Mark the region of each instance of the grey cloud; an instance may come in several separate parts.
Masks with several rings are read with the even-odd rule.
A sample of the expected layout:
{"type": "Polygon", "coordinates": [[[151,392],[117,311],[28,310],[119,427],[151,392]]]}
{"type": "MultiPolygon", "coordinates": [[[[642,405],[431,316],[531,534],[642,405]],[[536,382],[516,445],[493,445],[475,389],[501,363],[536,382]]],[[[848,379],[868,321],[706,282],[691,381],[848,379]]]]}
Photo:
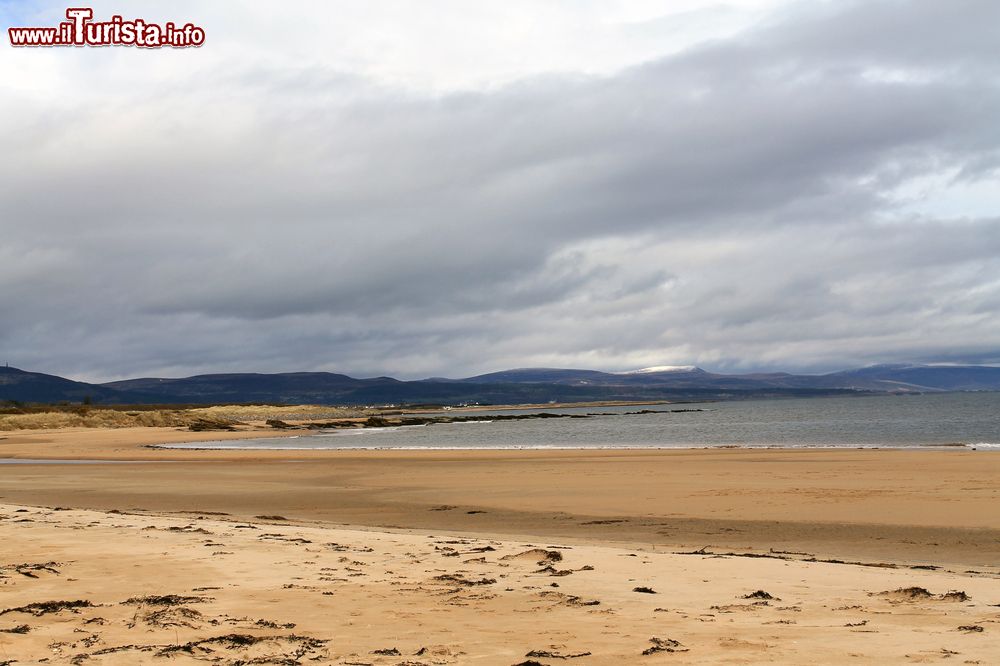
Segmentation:
{"type": "Polygon", "coordinates": [[[992,29],[1000,10],[989,2],[884,2],[794,6],[758,28],[609,76],[545,75],[495,89],[431,95],[395,90],[322,66],[268,68],[226,60],[189,81],[165,80],[162,94],[118,90],[105,78],[97,95],[69,98],[61,108],[12,89],[0,91],[4,137],[12,151],[0,166],[1,346],[23,367],[96,377],[223,370],[331,369],[365,374],[458,375],[508,366],[571,365],[616,369],[656,363],[701,363],[717,369],[826,369],[872,361],[996,358],[1000,225],[960,210],[948,221],[901,213],[895,190],[918,177],[952,172],[969,181],[994,177],[1000,148],[1000,80],[992,29]],[[872,79],[872,70],[924,72],[913,80],[872,79]]]}

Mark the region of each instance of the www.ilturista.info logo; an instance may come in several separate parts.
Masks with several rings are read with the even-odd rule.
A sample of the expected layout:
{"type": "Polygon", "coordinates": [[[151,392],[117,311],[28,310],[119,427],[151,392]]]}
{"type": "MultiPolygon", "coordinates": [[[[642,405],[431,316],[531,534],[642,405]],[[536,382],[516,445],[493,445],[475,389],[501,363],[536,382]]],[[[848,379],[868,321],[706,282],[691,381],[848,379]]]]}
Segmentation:
{"type": "Polygon", "coordinates": [[[176,48],[199,47],[206,41],[204,28],[188,23],[180,27],[172,21],[161,25],[140,19],[124,20],[120,15],[113,15],[109,21],[94,22],[92,8],[68,8],[65,15],[69,21],[62,22],[56,27],[33,27],[7,28],[11,45],[17,47],[96,46],[132,46],[148,48],[172,47],[176,48]]]}

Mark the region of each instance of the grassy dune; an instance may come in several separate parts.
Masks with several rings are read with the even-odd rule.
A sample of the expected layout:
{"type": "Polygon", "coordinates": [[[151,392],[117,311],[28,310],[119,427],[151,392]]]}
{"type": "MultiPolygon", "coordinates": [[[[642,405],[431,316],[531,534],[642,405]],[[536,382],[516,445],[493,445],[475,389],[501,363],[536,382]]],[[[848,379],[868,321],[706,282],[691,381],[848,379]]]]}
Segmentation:
{"type": "Polygon", "coordinates": [[[0,410],[0,431],[70,428],[184,427],[200,422],[209,421],[235,425],[252,422],[262,422],[271,419],[291,420],[332,419],[369,415],[376,411],[309,405],[283,406],[257,405],[223,405],[206,407],[176,407],[164,406],[151,408],[130,406],[126,407],[54,406],[7,407],[0,410]]]}

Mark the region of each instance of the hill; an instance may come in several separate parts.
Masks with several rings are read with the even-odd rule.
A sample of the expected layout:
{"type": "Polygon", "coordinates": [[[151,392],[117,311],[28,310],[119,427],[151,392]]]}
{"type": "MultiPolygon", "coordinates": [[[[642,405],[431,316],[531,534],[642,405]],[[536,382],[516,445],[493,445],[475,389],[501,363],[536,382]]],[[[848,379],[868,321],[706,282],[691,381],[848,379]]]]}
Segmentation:
{"type": "Polygon", "coordinates": [[[832,395],[865,392],[915,392],[1000,390],[1000,368],[987,366],[937,366],[896,364],[873,366],[819,375],[800,375],[785,373],[719,374],[691,366],[646,368],[632,372],[614,373],[582,369],[538,368],[512,369],[460,379],[437,378],[407,382],[388,377],[358,378],[327,372],[206,374],[183,378],[142,378],[94,384],[11,368],[0,368],[0,400],[48,403],[90,401],[99,404],[150,404],[157,403],[202,404],[249,403],[375,405],[410,403],[456,404],[461,403],[499,404],[626,400],[695,400],[832,395]]]}
{"type": "Polygon", "coordinates": [[[89,401],[97,403],[119,402],[124,403],[145,404],[153,401],[127,391],[119,391],[108,387],[70,380],[59,376],[24,371],[16,368],[0,367],[0,401],[38,402],[43,403],[72,402],[78,403],[89,401]]]}

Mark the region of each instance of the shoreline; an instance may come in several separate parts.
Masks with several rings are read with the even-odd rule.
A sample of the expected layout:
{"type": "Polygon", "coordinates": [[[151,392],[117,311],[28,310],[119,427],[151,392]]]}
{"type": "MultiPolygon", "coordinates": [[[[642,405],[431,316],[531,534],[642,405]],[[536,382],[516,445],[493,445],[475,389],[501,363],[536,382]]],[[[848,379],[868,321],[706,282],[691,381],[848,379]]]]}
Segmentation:
{"type": "Polygon", "coordinates": [[[928,449],[734,448],[685,449],[245,450],[147,449],[179,438],[204,441],[297,435],[260,428],[249,432],[191,432],[175,428],[87,429],[3,433],[0,456],[50,460],[0,466],[0,537],[11,555],[0,557],[0,662],[109,665],[192,657],[234,663],[434,664],[511,664],[716,663],[892,663],[933,660],[960,653],[962,660],[992,664],[1000,659],[994,636],[1000,614],[1000,457],[958,447],[928,449]]]}
{"type": "Polygon", "coordinates": [[[465,451],[678,451],[701,450],[768,450],[789,451],[818,450],[931,451],[942,451],[961,450],[986,452],[1000,450],[1000,444],[989,443],[971,444],[958,443],[938,444],[922,444],[836,445],[830,444],[778,445],[752,444],[702,445],[698,444],[665,446],[661,445],[599,446],[530,445],[482,446],[324,446],[302,447],[206,446],[199,442],[179,442],[175,443],[144,445],[147,449],[175,451],[327,451],[331,452],[346,451],[450,451],[454,452],[465,451]]]}
{"type": "MultiPolygon", "coordinates": [[[[646,406],[661,405],[703,404],[717,403],[719,400],[680,400],[676,401],[664,400],[648,400],[646,401],[597,401],[575,402],[533,403],[494,405],[442,406],[438,408],[425,408],[407,409],[399,408],[398,410],[405,414],[439,413],[443,411],[452,412],[507,411],[608,407],[646,406]]],[[[393,411],[397,408],[390,408],[386,411],[393,411]]]]}
{"type": "MultiPolygon", "coordinates": [[[[184,438],[201,441],[246,438],[249,433],[183,432],[170,428],[23,432],[0,440],[0,456],[7,458],[105,461],[109,464],[10,464],[0,476],[0,501],[102,510],[221,511],[245,518],[276,513],[294,519],[380,528],[392,527],[623,542],[639,547],[715,548],[768,553],[771,549],[808,552],[820,558],[926,564],[966,563],[971,567],[1000,561],[1000,457],[960,447],[892,449],[827,448],[561,449],[445,449],[235,450],[152,449],[144,447],[184,438]],[[121,463],[170,460],[171,465],[121,463]]],[[[255,432],[254,437],[274,437],[274,432],[255,432]]]]}
{"type": "MultiPolygon", "coordinates": [[[[905,444],[735,444],[641,445],[626,446],[610,445],[575,446],[563,445],[519,445],[483,447],[431,446],[357,446],[261,447],[211,446],[207,444],[260,440],[264,439],[289,440],[310,438],[335,439],[342,437],[358,437],[380,428],[334,431],[287,430],[271,428],[262,423],[248,423],[243,429],[231,431],[220,430],[192,431],[186,428],[164,427],[87,428],[62,428],[8,431],[0,437],[0,459],[94,459],[97,454],[109,461],[163,460],[165,455],[171,455],[168,459],[195,462],[206,457],[186,458],[175,455],[184,452],[209,453],[256,454],[267,457],[286,452],[328,454],[359,452],[441,453],[538,452],[683,452],[764,451],[787,452],[832,451],[938,452],[985,452],[1000,451],[1000,443],[985,442],[969,443],[956,442],[905,444]]],[[[248,459],[242,455],[233,461],[248,459]]],[[[423,426],[396,426],[401,428],[423,426]]]]}
{"type": "MultiPolygon", "coordinates": [[[[307,453],[369,452],[390,451],[410,452],[543,451],[663,451],[902,451],[947,452],[951,451],[986,452],[1000,451],[1000,442],[954,442],[909,444],[895,443],[867,444],[708,444],[628,446],[606,445],[579,446],[557,445],[518,445],[486,447],[426,446],[342,446],[264,447],[208,446],[209,443],[264,439],[287,440],[324,437],[323,431],[274,429],[262,423],[250,423],[235,431],[213,430],[198,432],[176,427],[65,428],[6,431],[0,437],[0,458],[57,459],[97,459],[88,452],[102,455],[112,460],[155,460],[163,458],[143,455],[143,451],[160,453],[185,452],[255,453],[263,455],[286,452],[307,453]],[[47,446],[60,447],[60,453],[48,454],[47,446]]],[[[325,434],[328,439],[363,436],[378,427],[354,430],[333,431],[337,435],[325,434]]],[[[396,426],[404,428],[425,426],[396,426]]]]}

